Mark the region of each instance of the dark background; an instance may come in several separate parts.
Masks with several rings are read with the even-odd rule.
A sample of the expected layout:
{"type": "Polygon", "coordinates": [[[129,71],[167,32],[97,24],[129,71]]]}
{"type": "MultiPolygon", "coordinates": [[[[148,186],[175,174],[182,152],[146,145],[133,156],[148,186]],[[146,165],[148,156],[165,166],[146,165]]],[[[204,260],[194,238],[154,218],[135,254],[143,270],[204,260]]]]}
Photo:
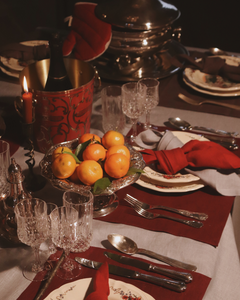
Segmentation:
{"type": "MultiPolygon", "coordinates": [[[[206,0],[164,0],[173,4],[181,11],[180,19],[174,22],[174,26],[182,26],[182,45],[187,46],[204,48],[217,47],[227,51],[240,52],[240,1],[236,0],[228,0],[227,2],[206,0]]],[[[72,13],[74,3],[81,1],[67,0],[0,0],[0,45],[32,39],[39,39],[44,38],[44,34],[36,29],[39,27],[46,27],[64,29],[64,25],[63,18],[72,13]]]]}

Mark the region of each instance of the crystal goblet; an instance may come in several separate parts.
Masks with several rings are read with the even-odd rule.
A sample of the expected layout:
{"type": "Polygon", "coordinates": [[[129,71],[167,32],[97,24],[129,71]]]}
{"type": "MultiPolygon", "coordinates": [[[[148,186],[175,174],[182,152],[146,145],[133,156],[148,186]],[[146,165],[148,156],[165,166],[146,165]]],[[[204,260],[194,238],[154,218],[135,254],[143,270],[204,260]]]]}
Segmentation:
{"type": "Polygon", "coordinates": [[[145,108],[146,114],[146,120],[144,124],[144,128],[148,130],[151,126],[150,119],[150,114],[152,109],[158,105],[159,101],[159,82],[157,79],[151,78],[144,78],[139,81],[139,83],[145,85],[147,89],[146,92],[145,108]]]}
{"type": "Polygon", "coordinates": [[[78,277],[81,272],[81,268],[79,264],[69,257],[70,251],[76,243],[77,239],[77,232],[78,212],[72,207],[67,207],[63,206],[55,209],[50,213],[51,225],[52,239],[54,244],[59,247],[62,248],[65,253],[65,258],[63,262],[60,266],[56,273],[57,276],[63,279],[68,280],[78,277]]]}
{"type": "Polygon", "coordinates": [[[137,135],[137,121],[140,116],[144,113],[146,94],[146,86],[142,84],[139,84],[139,82],[131,82],[124,84],[122,87],[122,108],[125,115],[130,118],[130,119],[132,123],[132,134],[130,138],[130,142],[133,143],[137,135]]]}
{"type": "Polygon", "coordinates": [[[2,140],[0,140],[0,200],[4,200],[9,196],[10,192],[10,185],[8,181],[7,182],[8,170],[10,163],[10,147],[8,143],[2,140]]]}
{"type": "Polygon", "coordinates": [[[39,250],[40,246],[48,237],[49,232],[48,230],[47,207],[46,202],[37,198],[33,198],[20,201],[14,208],[17,224],[17,232],[19,240],[25,244],[31,246],[34,252],[35,260],[29,265],[25,266],[23,270],[23,275],[28,279],[34,281],[42,281],[48,277],[48,272],[47,272],[50,268],[49,264],[45,265],[41,262],[39,254],[39,250]],[[37,275],[32,280],[32,273],[34,273],[37,275]]]}

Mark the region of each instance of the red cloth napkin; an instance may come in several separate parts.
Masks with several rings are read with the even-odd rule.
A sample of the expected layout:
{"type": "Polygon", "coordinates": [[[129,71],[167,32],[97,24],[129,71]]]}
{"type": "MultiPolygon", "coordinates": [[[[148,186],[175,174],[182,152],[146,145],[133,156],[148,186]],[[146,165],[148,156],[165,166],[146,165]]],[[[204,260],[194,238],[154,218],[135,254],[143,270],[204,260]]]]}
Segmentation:
{"type": "Polygon", "coordinates": [[[143,150],[142,153],[144,159],[147,164],[149,164],[155,161],[158,161],[158,168],[162,171],[168,174],[175,174],[182,169],[188,166],[196,168],[205,168],[228,169],[235,169],[240,168],[240,158],[233,153],[226,149],[220,145],[213,142],[208,141],[204,142],[204,141],[191,140],[180,148],[169,150],[154,151],[152,150],[143,150]]]}
{"type": "Polygon", "coordinates": [[[87,296],[86,300],[107,300],[110,292],[109,287],[109,282],[108,284],[109,278],[108,264],[106,261],[98,270],[93,280],[94,281],[93,286],[94,291],[89,295],[87,296]]]}
{"type": "MultiPolygon", "coordinates": [[[[122,277],[115,275],[110,274],[110,278],[115,280],[119,280],[133,285],[137,287],[143,291],[149,294],[155,299],[159,299],[159,295],[161,295],[161,299],[174,300],[178,299],[179,300],[201,300],[203,297],[211,280],[210,278],[199,273],[195,272],[187,271],[192,274],[194,279],[191,283],[187,285],[187,289],[182,293],[177,293],[156,285],[139,280],[122,277]]],[[[163,276],[150,272],[142,271],[136,268],[129,266],[124,266],[121,264],[109,259],[104,255],[106,249],[91,247],[83,253],[70,254],[72,258],[79,256],[100,262],[107,262],[114,265],[121,266],[126,268],[133,269],[145,273],[159,277],[163,276]]],[[[17,300],[32,300],[36,294],[41,284],[40,282],[31,282],[27,288],[20,296],[17,300]]],[[[49,293],[58,288],[69,281],[65,281],[59,277],[55,276],[41,299],[45,299],[49,293]]],[[[96,275],[96,270],[83,266],[82,272],[79,278],[72,280],[73,282],[82,278],[92,278],[96,275]]],[[[122,297],[124,300],[129,298],[124,294],[124,291],[115,289],[113,293],[119,293],[119,297],[122,297]]],[[[163,265],[159,263],[158,265],[161,267],[165,267],[169,269],[178,270],[184,271],[185,270],[163,265]]],[[[108,251],[119,254],[119,252],[108,250],[108,251]]],[[[128,289],[126,292],[130,292],[128,289]]]]}
{"type": "Polygon", "coordinates": [[[191,57],[185,54],[181,54],[174,57],[171,59],[172,63],[176,66],[181,68],[185,68],[188,67],[198,69],[202,72],[209,74],[215,75],[219,75],[228,79],[235,82],[240,82],[240,66],[232,66],[225,63],[225,59],[218,57],[203,57],[201,61],[197,62],[196,61],[194,57],[191,57]]]}
{"type": "Polygon", "coordinates": [[[111,29],[111,25],[101,20],[96,17],[94,12],[96,5],[95,3],[79,3],[79,2],[75,4],[71,28],[71,30],[67,38],[64,43],[63,48],[63,55],[66,56],[70,54],[73,50],[76,58],[82,60],[87,61],[92,60],[104,53],[108,46],[110,42],[112,34],[111,29]]]}

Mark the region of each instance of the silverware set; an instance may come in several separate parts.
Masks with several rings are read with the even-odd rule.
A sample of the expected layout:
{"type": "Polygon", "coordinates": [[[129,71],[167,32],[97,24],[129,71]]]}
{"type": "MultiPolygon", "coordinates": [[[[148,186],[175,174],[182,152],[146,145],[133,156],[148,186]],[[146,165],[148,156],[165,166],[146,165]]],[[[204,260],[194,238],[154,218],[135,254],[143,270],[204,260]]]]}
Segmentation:
{"type": "Polygon", "coordinates": [[[144,203],[133,197],[127,194],[124,198],[125,201],[129,203],[138,214],[147,219],[163,218],[182,223],[189,226],[196,228],[201,228],[203,225],[203,223],[199,221],[181,219],[161,214],[152,213],[147,210],[149,209],[161,209],[173,212],[182,215],[199,220],[206,220],[209,216],[204,213],[192,212],[184,210],[173,208],[167,207],[160,205],[151,205],[144,203]]]}
{"type": "MultiPolygon", "coordinates": [[[[103,253],[108,258],[122,264],[135,267],[141,270],[163,275],[168,278],[158,277],[146,274],[138,271],[132,270],[128,268],[121,267],[108,263],[109,273],[112,274],[124,277],[136,279],[152,283],[163,287],[176,292],[184,292],[187,288],[187,284],[191,283],[193,279],[193,275],[189,272],[173,270],[164,267],[160,267],[155,264],[137,259],[128,257],[107,251],[103,253]]],[[[135,242],[128,238],[119,234],[108,234],[108,241],[117,249],[125,254],[143,254],[149,257],[155,258],[168,264],[176,267],[183,268],[194,271],[198,268],[195,266],[167,257],[161,255],[156,253],[149,250],[138,248],[135,242]]],[[[95,269],[99,269],[103,262],[98,262],[84,258],[79,257],[75,257],[75,260],[80,264],[87,267],[95,269]]]]}

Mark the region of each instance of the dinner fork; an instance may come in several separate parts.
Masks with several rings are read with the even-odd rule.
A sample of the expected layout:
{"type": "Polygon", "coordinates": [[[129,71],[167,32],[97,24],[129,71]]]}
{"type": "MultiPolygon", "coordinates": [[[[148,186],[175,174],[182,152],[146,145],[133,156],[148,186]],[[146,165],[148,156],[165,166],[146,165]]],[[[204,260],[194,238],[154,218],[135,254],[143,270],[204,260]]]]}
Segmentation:
{"type": "Polygon", "coordinates": [[[182,215],[199,220],[201,220],[205,221],[208,217],[208,215],[204,213],[193,212],[185,210],[168,207],[161,205],[153,205],[142,202],[139,200],[133,197],[128,194],[125,195],[124,200],[126,201],[133,206],[135,205],[141,208],[146,210],[151,209],[161,209],[176,213],[182,215]]]}
{"type": "Polygon", "coordinates": [[[170,220],[179,222],[192,227],[197,228],[201,228],[203,225],[203,223],[198,221],[193,220],[193,221],[181,219],[176,218],[165,215],[152,213],[145,210],[138,206],[132,206],[137,213],[143,217],[148,219],[163,218],[168,219],[170,220]]]}
{"type": "Polygon", "coordinates": [[[217,105],[226,107],[231,108],[236,110],[240,110],[240,106],[228,103],[220,102],[222,101],[206,100],[200,100],[200,101],[192,99],[180,93],[179,95],[178,93],[178,97],[184,101],[190,104],[199,106],[205,103],[217,105]]]}

